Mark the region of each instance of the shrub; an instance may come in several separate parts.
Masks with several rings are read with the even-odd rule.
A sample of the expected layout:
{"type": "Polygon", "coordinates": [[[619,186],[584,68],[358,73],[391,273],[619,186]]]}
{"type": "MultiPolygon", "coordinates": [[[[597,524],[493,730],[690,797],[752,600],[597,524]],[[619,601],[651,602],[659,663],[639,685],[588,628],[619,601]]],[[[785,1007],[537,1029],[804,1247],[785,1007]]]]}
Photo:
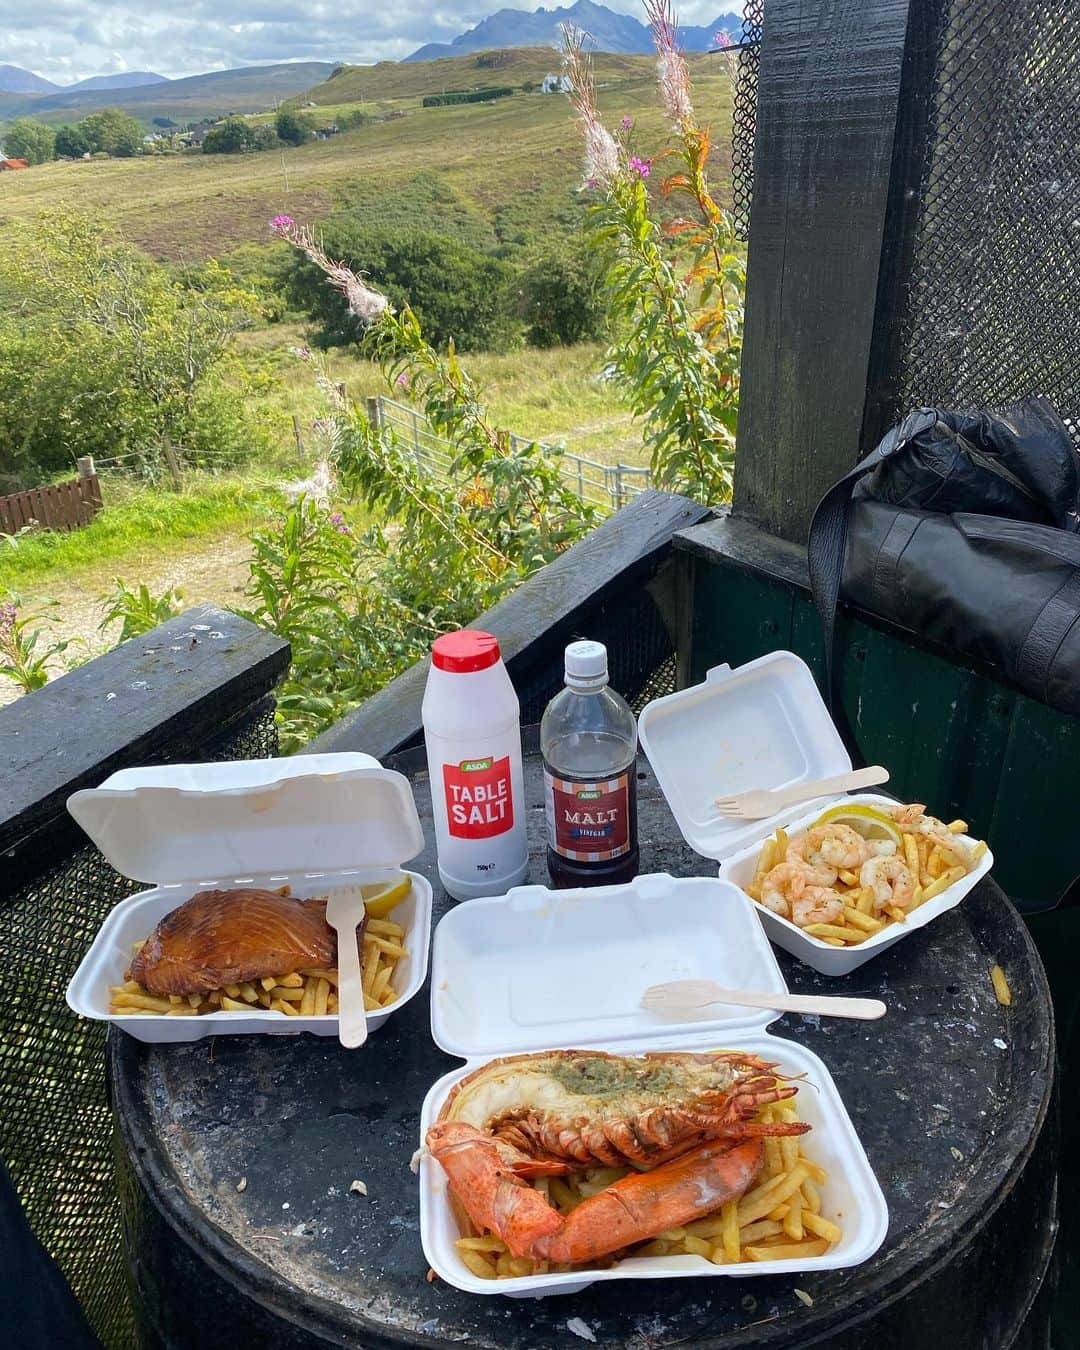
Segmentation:
{"type": "Polygon", "coordinates": [[[283,108],[278,111],[275,120],[275,129],[277,137],[282,143],[293,146],[302,145],[312,138],[313,129],[309,121],[291,109],[283,108]]]}
{"type": "MultiPolygon", "coordinates": [[[[443,348],[452,340],[460,351],[503,350],[517,339],[519,329],[511,310],[511,270],[507,264],[449,237],[425,230],[381,231],[343,221],[327,226],[321,242],[326,252],[355,270],[363,272],[399,306],[408,301],[430,342],[443,348]]],[[[363,340],[364,331],[326,282],[322,272],[302,255],[297,253],[286,281],[290,302],[320,324],[315,343],[321,347],[342,346],[363,340]]]]}
{"type": "Polygon", "coordinates": [[[109,456],[130,451],[154,454],[165,436],[194,459],[207,454],[235,459],[267,446],[267,434],[249,411],[245,394],[252,381],[233,351],[235,335],[255,314],[255,297],[235,286],[227,270],[214,262],[178,278],[125,245],[109,242],[103,227],[76,213],[57,213],[14,229],[0,252],[0,292],[7,301],[0,323],[0,443],[8,457],[1,467],[33,478],[38,472],[69,467],[80,454],[109,456]]]}
{"type": "Polygon", "coordinates": [[[602,276],[597,257],[580,237],[572,237],[564,243],[549,244],[533,255],[523,270],[519,282],[521,312],[526,324],[526,340],[534,346],[545,348],[597,340],[606,332],[606,309],[601,288],[602,276]]]}
{"type": "Polygon", "coordinates": [[[229,154],[248,153],[260,148],[256,127],[243,117],[233,116],[225,119],[206,133],[202,146],[203,152],[207,154],[229,154]]]}
{"type": "Polygon", "coordinates": [[[53,159],[56,136],[53,128],[30,117],[18,117],[11,122],[3,133],[4,152],[8,157],[25,159],[32,164],[39,164],[53,159]]]}
{"type": "Polygon", "coordinates": [[[55,143],[55,153],[58,158],[79,159],[93,150],[88,138],[80,125],[65,125],[57,128],[55,143]]]}
{"type": "Polygon", "coordinates": [[[452,91],[440,94],[425,96],[422,100],[422,107],[432,107],[482,102],[512,96],[514,92],[513,87],[494,87],[469,91],[452,91]]]}
{"type": "Polygon", "coordinates": [[[136,118],[119,108],[107,108],[84,118],[78,125],[92,152],[119,157],[131,157],[141,152],[143,141],[143,128],[136,118]]]}
{"type": "Polygon", "coordinates": [[[443,356],[425,339],[416,316],[406,304],[398,312],[356,275],[334,263],[290,217],[278,217],[274,228],[330,280],[329,291],[371,329],[372,345],[392,389],[403,381],[434,430],[453,445],[456,459],[446,480],[420,463],[391,427],[374,425],[360,407],[350,405],[316,364],[316,377],[331,406],[324,422],[332,455],[326,478],[337,477],[342,493],[359,499],[374,518],[368,529],[356,536],[340,515],[308,498],[295,503],[276,526],[254,536],[249,617],[289,638],[294,661],[278,707],[284,749],[293,750],[416,660],[440,632],[466,623],[575,540],[595,521],[596,512],[561,481],[556,458],[536,444],[511,447],[509,433],[491,423],[478,390],[452,353],[443,356]]]}
{"type": "Polygon", "coordinates": [[[362,109],[356,109],[339,115],[335,120],[340,132],[344,132],[360,128],[372,124],[377,120],[373,112],[362,109]]]}
{"type": "Polygon", "coordinates": [[[168,589],[156,597],[143,582],[137,589],[128,588],[120,578],[114,578],[114,592],[98,597],[104,613],[99,628],[99,632],[118,620],[122,623],[116,644],[146,633],[158,625],[178,615],[182,609],[183,592],[178,589],[168,589]]]}
{"type": "Polygon", "coordinates": [[[597,193],[592,211],[593,242],[604,269],[603,289],[613,341],[608,354],[612,374],[641,422],[656,484],[714,503],[731,497],[738,405],[745,288],[745,261],[732,218],[712,197],[708,182],[710,136],[694,117],[689,69],[678,48],[670,0],[644,0],[659,55],[659,90],[673,135],[669,154],[675,170],[661,183],[662,199],[687,213],[661,220],[648,189],[652,162],[634,151],[632,118],[623,118],[621,135],[614,137],[599,119],[591,60],[579,31],[566,33],[566,65],[571,83],[571,102],[578,115],[586,150],[586,184],[597,193]]]}

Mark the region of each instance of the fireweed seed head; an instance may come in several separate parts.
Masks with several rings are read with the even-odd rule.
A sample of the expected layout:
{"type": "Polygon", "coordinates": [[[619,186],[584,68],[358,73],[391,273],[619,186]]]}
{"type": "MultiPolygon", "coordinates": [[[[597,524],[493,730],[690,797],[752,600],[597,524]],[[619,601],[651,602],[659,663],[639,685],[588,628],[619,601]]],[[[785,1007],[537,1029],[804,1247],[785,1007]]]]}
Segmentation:
{"type": "Polygon", "coordinates": [[[693,121],[693,109],[690,94],[690,85],[687,67],[680,53],[673,50],[661,52],[657,63],[658,81],[662,100],[669,119],[678,127],[693,121]]]}
{"type": "Polygon", "coordinates": [[[585,182],[590,183],[595,180],[597,187],[606,187],[617,177],[619,170],[619,152],[615,140],[599,120],[593,120],[584,124],[585,154],[585,182]]]}

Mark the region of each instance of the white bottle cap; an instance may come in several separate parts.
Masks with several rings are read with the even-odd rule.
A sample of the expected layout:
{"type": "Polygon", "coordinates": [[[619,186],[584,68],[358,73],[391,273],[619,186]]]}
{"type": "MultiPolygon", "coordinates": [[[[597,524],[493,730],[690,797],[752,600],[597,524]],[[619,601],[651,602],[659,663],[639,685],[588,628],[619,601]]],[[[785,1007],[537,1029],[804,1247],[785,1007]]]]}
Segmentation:
{"type": "Polygon", "coordinates": [[[581,640],[569,644],[565,650],[565,681],[569,686],[579,689],[599,689],[608,683],[608,669],[607,650],[603,643],[590,640],[581,640]]]}

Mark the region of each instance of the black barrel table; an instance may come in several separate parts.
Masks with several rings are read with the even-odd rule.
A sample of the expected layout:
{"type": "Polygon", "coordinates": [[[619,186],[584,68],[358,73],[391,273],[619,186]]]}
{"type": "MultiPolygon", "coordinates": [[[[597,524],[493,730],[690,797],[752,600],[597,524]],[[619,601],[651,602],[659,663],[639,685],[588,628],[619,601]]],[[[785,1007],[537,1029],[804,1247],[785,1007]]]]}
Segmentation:
{"type": "MultiPolygon", "coordinates": [[[[891,1219],[885,1244],[870,1261],[854,1269],[813,1274],[601,1284],[575,1295],[535,1300],[465,1294],[429,1276],[419,1239],[417,1182],[410,1170],[423,1096],[434,1079],[458,1064],[431,1042],[427,988],[355,1053],[328,1039],[311,1037],[219,1037],[182,1045],[146,1046],[118,1032],[110,1037],[109,1067],[127,1248],[138,1292],[145,1350],[205,1350],[211,1346],[288,1350],[320,1346],[407,1346],[529,1350],[594,1343],[606,1347],[834,1347],[838,1350],[1000,1350],[1049,1346],[1044,1307],[1055,1230],[1057,1133],[1052,1114],[1053,1026],[1042,968],[1021,920],[998,888],[987,880],[954,910],[842,981],[829,981],[780,953],[784,974],[793,990],[879,996],[889,1003],[888,1017],[873,1025],[786,1016],[773,1030],[811,1046],[831,1070],[887,1198],[891,1219]],[[1011,1008],[998,1005],[989,976],[995,963],[1006,969],[1014,993],[1011,1008]]],[[[642,870],[701,876],[713,868],[684,845],[645,761],[638,763],[642,870]]],[[[533,754],[525,767],[534,880],[544,877],[540,762],[533,754]]],[[[434,840],[428,785],[419,755],[395,763],[412,778],[427,840],[434,840]]],[[[438,886],[432,845],[414,866],[435,882],[435,920],[452,904],[438,886]]]]}

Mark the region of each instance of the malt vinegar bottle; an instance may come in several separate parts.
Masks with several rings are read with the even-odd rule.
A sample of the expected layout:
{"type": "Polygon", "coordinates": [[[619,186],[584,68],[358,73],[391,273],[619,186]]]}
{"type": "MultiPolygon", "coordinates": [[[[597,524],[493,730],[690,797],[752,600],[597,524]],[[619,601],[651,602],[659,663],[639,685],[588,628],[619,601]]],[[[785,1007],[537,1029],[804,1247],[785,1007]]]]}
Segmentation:
{"type": "Polygon", "coordinates": [[[552,883],[559,888],[625,883],[636,877],[639,866],[637,831],[636,774],[637,729],[634,715],[624,699],[608,686],[607,650],[601,642],[576,641],[565,650],[565,687],[547,706],[541,724],[541,746],[544,762],[548,842],[547,859],[552,883]]]}

